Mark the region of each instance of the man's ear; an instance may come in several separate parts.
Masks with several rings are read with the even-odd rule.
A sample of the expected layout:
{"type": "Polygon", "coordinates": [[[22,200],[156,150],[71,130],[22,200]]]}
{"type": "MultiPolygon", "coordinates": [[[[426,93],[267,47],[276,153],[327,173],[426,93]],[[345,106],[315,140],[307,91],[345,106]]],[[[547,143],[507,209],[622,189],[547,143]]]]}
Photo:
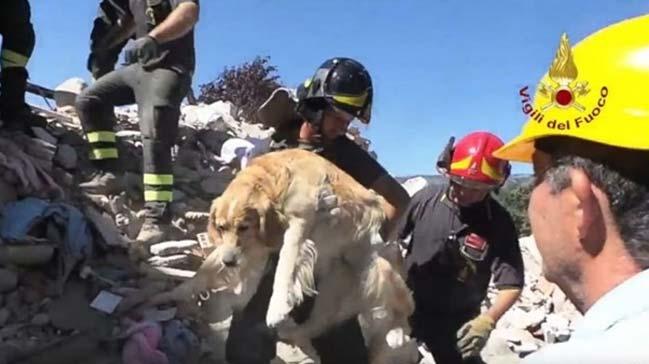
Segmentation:
{"type": "Polygon", "coordinates": [[[577,227],[580,241],[581,240],[585,250],[592,254],[597,254],[602,247],[603,240],[606,235],[606,228],[601,206],[598,198],[597,187],[593,184],[588,176],[584,171],[577,169],[571,169],[570,173],[571,189],[577,201],[576,212],[577,227]]]}

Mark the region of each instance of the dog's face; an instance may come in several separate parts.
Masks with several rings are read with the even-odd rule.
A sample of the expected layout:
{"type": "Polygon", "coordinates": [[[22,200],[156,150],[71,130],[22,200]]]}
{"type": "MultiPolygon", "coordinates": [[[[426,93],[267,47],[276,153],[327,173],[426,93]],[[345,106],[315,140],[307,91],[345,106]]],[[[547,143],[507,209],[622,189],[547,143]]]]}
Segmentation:
{"type": "Polygon", "coordinates": [[[248,195],[244,199],[230,198],[223,196],[218,198],[212,203],[207,230],[211,240],[221,252],[220,256],[223,264],[229,268],[244,268],[248,264],[252,264],[260,258],[266,258],[272,249],[281,243],[281,226],[276,213],[271,207],[270,201],[258,195],[248,195]]]}

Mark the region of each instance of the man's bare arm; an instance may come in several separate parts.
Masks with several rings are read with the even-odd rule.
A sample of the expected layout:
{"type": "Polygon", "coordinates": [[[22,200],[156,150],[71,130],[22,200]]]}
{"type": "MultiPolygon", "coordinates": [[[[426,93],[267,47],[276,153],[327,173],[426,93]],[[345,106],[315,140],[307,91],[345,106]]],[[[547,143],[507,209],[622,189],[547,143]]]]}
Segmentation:
{"type": "Polygon", "coordinates": [[[511,288],[507,289],[500,289],[495,299],[494,304],[490,307],[486,313],[489,316],[496,322],[512,307],[519,297],[521,293],[521,288],[511,288]]]}
{"type": "Polygon", "coordinates": [[[190,31],[198,21],[199,15],[199,6],[195,3],[187,2],[181,4],[169,14],[165,20],[154,28],[148,35],[153,38],[160,44],[168,42],[182,37],[190,31]]]}

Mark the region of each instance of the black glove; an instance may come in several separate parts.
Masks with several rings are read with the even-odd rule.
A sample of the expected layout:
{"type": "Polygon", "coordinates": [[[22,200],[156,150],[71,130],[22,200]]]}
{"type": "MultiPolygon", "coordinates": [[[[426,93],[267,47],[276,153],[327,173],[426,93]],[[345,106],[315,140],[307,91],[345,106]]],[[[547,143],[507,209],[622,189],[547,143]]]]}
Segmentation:
{"type": "Polygon", "coordinates": [[[128,64],[132,64],[138,62],[142,64],[145,64],[154,59],[159,57],[159,46],[157,41],[153,37],[146,35],[148,36],[141,37],[134,41],[132,45],[127,49],[125,51],[125,62],[128,64]]]}

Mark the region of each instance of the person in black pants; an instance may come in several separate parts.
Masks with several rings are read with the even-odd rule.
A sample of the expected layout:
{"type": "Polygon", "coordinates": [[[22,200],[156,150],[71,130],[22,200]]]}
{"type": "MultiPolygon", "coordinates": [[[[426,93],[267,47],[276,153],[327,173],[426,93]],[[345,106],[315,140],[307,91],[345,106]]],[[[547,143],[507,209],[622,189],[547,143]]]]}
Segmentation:
{"type": "Polygon", "coordinates": [[[0,53],[0,119],[5,130],[18,131],[28,131],[30,126],[45,126],[45,120],[32,113],[29,107],[25,102],[25,95],[27,87],[28,72],[26,66],[32,54],[35,44],[35,34],[31,19],[30,3],[26,0],[4,0],[0,5],[0,35],[2,35],[2,47],[0,53]]]}
{"type": "Polygon", "coordinates": [[[177,136],[181,100],[188,94],[195,65],[193,28],[198,20],[199,8],[198,0],[163,0],[157,1],[135,0],[105,0],[100,3],[99,14],[95,21],[91,35],[91,51],[88,62],[88,67],[96,81],[77,97],[76,107],[88,141],[91,147],[90,156],[97,171],[91,180],[80,185],[83,190],[89,193],[109,195],[121,192],[124,186],[120,174],[114,124],[113,106],[137,103],[143,142],[143,172],[145,211],[145,222],[137,238],[138,243],[133,251],[137,259],[143,256],[150,245],[161,241],[169,231],[171,219],[169,207],[172,200],[173,181],[171,149],[177,136]],[[119,53],[129,37],[134,35],[135,39],[125,52],[127,66],[112,71],[119,53]]]}

